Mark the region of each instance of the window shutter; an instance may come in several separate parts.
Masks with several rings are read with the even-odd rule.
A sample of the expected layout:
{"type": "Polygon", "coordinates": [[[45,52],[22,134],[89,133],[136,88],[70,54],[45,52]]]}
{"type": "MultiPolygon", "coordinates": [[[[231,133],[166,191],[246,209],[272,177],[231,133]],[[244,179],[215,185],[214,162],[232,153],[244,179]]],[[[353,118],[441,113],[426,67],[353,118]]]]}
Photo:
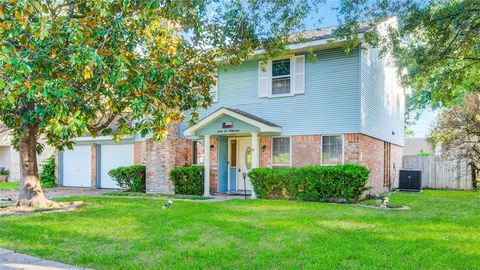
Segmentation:
{"type": "Polygon", "coordinates": [[[269,88],[270,90],[269,83],[269,68],[268,61],[259,61],[258,70],[258,97],[268,97],[269,95],[269,88]]]}
{"type": "Polygon", "coordinates": [[[295,94],[301,94],[305,93],[305,55],[299,55],[294,57],[294,65],[293,72],[294,72],[292,77],[293,79],[293,83],[294,87],[292,93],[295,94]]]}

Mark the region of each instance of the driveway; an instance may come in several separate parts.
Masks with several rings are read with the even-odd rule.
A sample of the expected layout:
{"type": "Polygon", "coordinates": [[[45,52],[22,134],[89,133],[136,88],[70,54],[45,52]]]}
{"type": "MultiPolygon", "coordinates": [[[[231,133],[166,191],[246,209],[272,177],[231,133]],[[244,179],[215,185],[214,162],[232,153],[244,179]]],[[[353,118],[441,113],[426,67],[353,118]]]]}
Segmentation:
{"type": "MultiPolygon", "coordinates": [[[[98,196],[108,191],[111,191],[111,189],[102,189],[86,188],[64,187],[58,187],[56,188],[49,188],[43,190],[47,198],[71,197],[74,196],[98,196]]],[[[3,201],[16,200],[18,195],[18,190],[0,190],[0,202],[3,201]]]]}

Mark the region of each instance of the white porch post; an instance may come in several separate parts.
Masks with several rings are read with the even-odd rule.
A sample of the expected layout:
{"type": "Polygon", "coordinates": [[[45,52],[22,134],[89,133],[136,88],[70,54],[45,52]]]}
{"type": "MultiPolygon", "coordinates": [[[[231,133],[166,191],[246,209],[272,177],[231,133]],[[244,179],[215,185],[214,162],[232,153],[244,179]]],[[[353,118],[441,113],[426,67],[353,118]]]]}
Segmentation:
{"type": "MultiPolygon", "coordinates": [[[[254,132],[256,133],[251,133],[252,137],[252,168],[258,168],[259,166],[259,150],[258,133],[254,132]]],[[[252,193],[251,197],[252,199],[256,199],[256,195],[252,185],[252,193]]]]}
{"type": "Polygon", "coordinates": [[[205,197],[210,196],[210,190],[209,192],[210,186],[210,135],[205,135],[204,138],[204,195],[205,197]]]}

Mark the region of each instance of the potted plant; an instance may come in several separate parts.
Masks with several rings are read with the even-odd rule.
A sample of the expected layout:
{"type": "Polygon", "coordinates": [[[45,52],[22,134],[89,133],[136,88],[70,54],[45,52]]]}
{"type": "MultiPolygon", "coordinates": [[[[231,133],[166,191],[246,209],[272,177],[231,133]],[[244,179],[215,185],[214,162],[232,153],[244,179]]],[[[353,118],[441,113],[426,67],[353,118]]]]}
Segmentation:
{"type": "Polygon", "coordinates": [[[2,167],[1,169],[0,167],[0,182],[6,182],[8,178],[10,172],[9,171],[9,170],[2,167]]]}

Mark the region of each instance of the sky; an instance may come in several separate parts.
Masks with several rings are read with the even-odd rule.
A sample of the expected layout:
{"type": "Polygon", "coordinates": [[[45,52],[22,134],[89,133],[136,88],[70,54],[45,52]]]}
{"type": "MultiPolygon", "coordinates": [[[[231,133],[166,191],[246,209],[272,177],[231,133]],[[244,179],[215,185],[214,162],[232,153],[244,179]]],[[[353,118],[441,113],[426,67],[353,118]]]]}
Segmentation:
{"type": "MultiPolygon", "coordinates": [[[[326,0],[325,4],[319,7],[319,14],[310,18],[306,20],[305,25],[306,30],[337,25],[338,23],[337,16],[337,12],[333,9],[338,5],[338,1],[334,0],[326,0]],[[323,18],[320,24],[315,18],[319,17],[323,18]]],[[[414,133],[414,138],[423,138],[427,136],[433,122],[438,114],[436,111],[431,111],[427,110],[422,112],[420,118],[416,120],[414,124],[410,126],[414,133]]]]}

